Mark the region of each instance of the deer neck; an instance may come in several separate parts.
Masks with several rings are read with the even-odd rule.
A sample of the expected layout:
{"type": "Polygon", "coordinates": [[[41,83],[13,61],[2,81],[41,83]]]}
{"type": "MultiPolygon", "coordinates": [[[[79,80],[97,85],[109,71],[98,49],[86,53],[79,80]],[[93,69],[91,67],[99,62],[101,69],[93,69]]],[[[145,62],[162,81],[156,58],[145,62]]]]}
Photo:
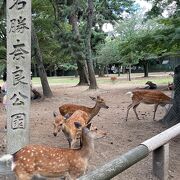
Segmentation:
{"type": "Polygon", "coordinates": [[[89,159],[94,151],[94,139],[88,135],[84,137],[83,135],[82,140],[82,144],[83,142],[81,149],[80,148],[80,153],[83,158],[89,159]]]}
{"type": "Polygon", "coordinates": [[[89,123],[92,118],[97,115],[101,108],[101,107],[98,106],[98,104],[97,102],[93,108],[91,108],[91,110],[88,123],[89,123]]]}
{"type": "Polygon", "coordinates": [[[68,126],[65,124],[63,124],[62,131],[66,137],[67,138],[69,138],[70,134],[70,130],[68,126]]]}

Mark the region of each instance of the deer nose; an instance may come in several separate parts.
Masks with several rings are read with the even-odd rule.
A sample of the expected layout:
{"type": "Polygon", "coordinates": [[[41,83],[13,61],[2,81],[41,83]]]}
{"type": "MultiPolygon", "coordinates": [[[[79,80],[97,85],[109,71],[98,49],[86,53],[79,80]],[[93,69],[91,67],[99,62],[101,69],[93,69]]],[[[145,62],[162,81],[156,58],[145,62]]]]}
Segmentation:
{"type": "Polygon", "coordinates": [[[57,136],[57,133],[53,133],[54,136],[57,136]]]}
{"type": "Polygon", "coordinates": [[[110,106],[106,106],[106,109],[110,108],[108,107],[110,106]]]}

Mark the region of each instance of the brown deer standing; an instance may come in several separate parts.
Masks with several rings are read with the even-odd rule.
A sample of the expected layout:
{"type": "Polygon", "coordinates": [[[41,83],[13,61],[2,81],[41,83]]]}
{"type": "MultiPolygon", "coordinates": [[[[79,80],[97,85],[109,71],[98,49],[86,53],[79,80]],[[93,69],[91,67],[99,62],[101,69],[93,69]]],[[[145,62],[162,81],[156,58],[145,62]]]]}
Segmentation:
{"type": "MultiPolygon", "coordinates": [[[[54,115],[55,118],[53,123],[54,127],[53,132],[54,136],[57,136],[57,133],[61,131],[62,130],[68,141],[70,149],[71,148],[73,148],[76,143],[81,137],[81,133],[78,129],[74,127],[74,122],[78,122],[81,123],[82,126],[86,126],[88,121],[88,116],[86,112],[80,110],[76,110],[72,115],[72,116],[67,119],[64,118],[61,114],[57,115],[55,112],[54,115]]],[[[91,132],[92,130],[96,136],[102,137],[106,135],[106,133],[102,131],[99,131],[96,127],[92,126],[91,128],[91,132]]]]}
{"type": "Polygon", "coordinates": [[[104,99],[99,96],[96,97],[98,98],[92,97],[90,97],[92,100],[96,102],[95,106],[93,107],[92,108],[80,105],[72,104],[65,104],[59,107],[59,111],[62,115],[66,117],[70,117],[76,110],[80,110],[84,111],[88,114],[89,118],[87,123],[90,122],[93,117],[97,115],[101,108],[109,109],[107,108],[109,108],[106,104],[104,100],[104,99]]]}
{"type": "Polygon", "coordinates": [[[137,115],[136,109],[139,105],[140,103],[149,104],[154,104],[154,113],[153,120],[155,120],[155,117],[156,111],[159,105],[161,106],[165,106],[167,104],[172,104],[172,98],[169,97],[162,92],[158,90],[155,91],[151,90],[137,90],[139,91],[129,92],[125,94],[131,94],[132,102],[127,108],[127,112],[126,119],[127,122],[129,111],[132,107],[133,109],[138,120],[139,120],[138,113],[137,115]]]}
{"type": "Polygon", "coordinates": [[[66,177],[64,179],[75,180],[86,172],[88,161],[92,154],[94,150],[94,143],[92,135],[88,128],[82,126],[77,122],[73,123],[76,127],[76,128],[82,131],[82,147],[78,149],[69,149],[53,147],[49,147],[44,145],[28,145],[21,149],[17,152],[12,155],[6,155],[1,158],[0,157],[0,161],[5,161],[12,160],[12,169],[15,173],[18,180],[28,180],[32,179],[33,175],[39,175],[47,177],[66,177]]]}

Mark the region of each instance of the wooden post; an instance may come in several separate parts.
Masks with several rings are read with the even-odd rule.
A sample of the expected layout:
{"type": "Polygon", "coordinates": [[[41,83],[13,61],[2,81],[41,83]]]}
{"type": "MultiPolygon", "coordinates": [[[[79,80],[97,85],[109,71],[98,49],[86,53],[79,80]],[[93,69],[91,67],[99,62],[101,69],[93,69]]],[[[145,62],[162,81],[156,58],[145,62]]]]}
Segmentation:
{"type": "Polygon", "coordinates": [[[168,176],[169,160],[169,143],[166,144],[153,151],[153,175],[157,177],[160,180],[168,180],[168,176]]]}
{"type": "Polygon", "coordinates": [[[7,12],[7,152],[11,154],[16,152],[24,146],[29,143],[29,119],[30,97],[30,80],[31,58],[31,0],[20,0],[22,1],[16,0],[17,1],[12,0],[8,0],[6,8],[7,12]]]}

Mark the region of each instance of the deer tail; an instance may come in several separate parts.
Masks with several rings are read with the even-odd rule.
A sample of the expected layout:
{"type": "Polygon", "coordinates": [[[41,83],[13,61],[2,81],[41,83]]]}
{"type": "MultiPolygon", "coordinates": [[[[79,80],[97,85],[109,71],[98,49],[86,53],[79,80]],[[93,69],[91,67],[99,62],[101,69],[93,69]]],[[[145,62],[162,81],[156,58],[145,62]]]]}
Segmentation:
{"type": "Polygon", "coordinates": [[[133,96],[133,92],[130,91],[126,93],[127,96],[129,93],[131,98],[133,96]]]}

